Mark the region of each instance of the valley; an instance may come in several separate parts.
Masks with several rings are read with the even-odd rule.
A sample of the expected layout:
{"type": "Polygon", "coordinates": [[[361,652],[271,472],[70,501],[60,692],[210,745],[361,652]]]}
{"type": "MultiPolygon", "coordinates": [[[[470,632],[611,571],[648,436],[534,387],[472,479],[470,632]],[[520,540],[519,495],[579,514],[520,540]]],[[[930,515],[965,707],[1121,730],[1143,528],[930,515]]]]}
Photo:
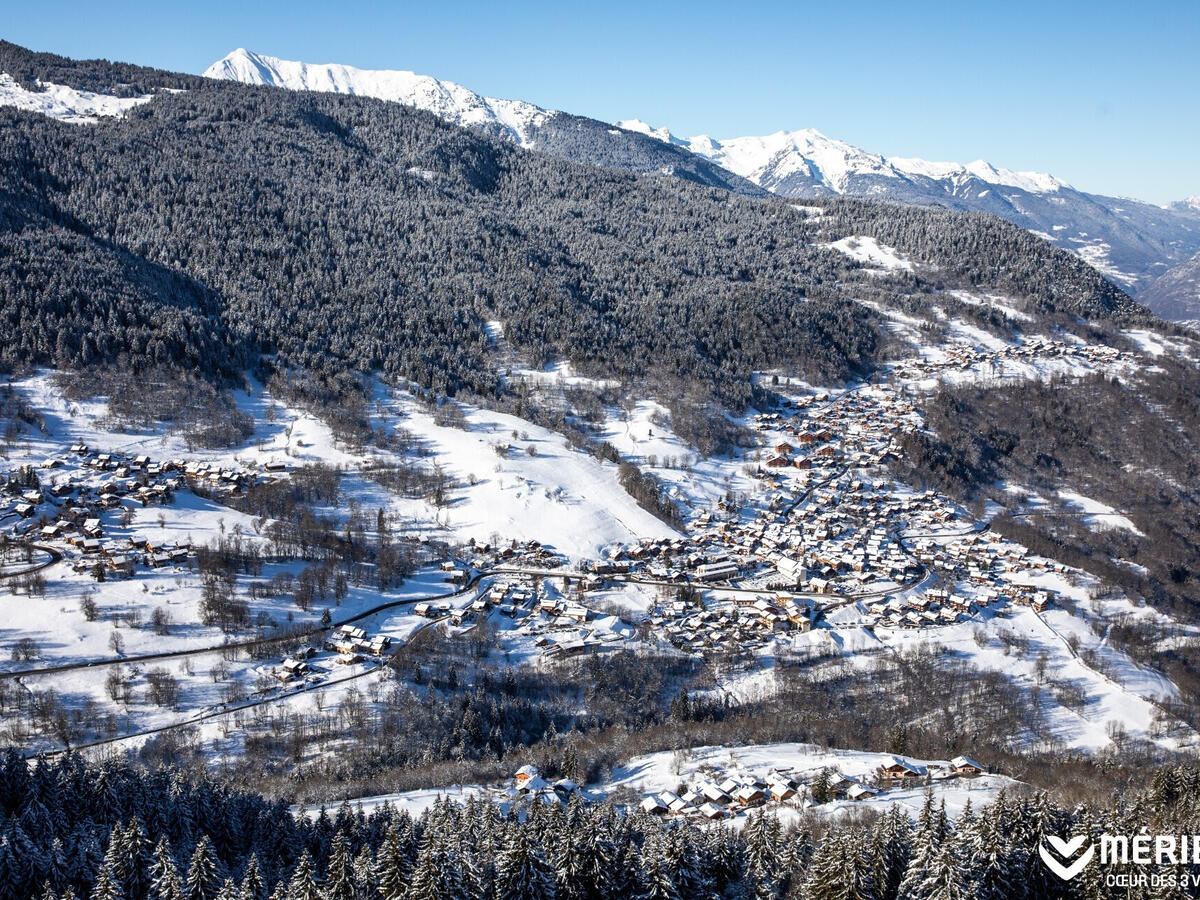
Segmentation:
{"type": "MultiPolygon", "coordinates": [[[[1178,688],[1106,643],[1113,622],[1161,615],[1102,589],[1094,576],[1031,553],[943,494],[896,482],[887,465],[923,424],[922,397],[946,384],[1128,373],[1164,344],[1140,335],[1121,349],[1072,339],[1016,336],[1005,341],[952,319],[948,340],[892,364],[871,382],[812,390],[771,375],[783,400],[770,412],[751,412],[741,424],[754,441],[729,457],[703,457],[671,432],[669,412],[652,402],[605,410],[597,432],[619,459],[604,462],[528,421],[451,401],[454,415],[379,385],[369,411],[373,433],[404,432],[405,453],[341,442],[319,418],[277,400],[252,381],[237,401],[259,424],[244,443],[219,453],[193,451],[171,430],[113,433],[105,399],[67,401],[46,373],[11,384],[29,425],[9,440],[3,587],[14,602],[0,679],[7,739],[41,749],[173,746],[233,764],[281,727],[320,732],[324,721],[386,717],[390,694],[414,690],[424,679],[403,660],[427,637],[469,648],[457,679],[493,678],[509,667],[549,673],[587,657],[629,653],[711,669],[696,701],[753,705],[775,694],[788,670],[874,670],[879,658],[933,652],[975,671],[1000,673],[1030,710],[1019,731],[1005,735],[1006,752],[1109,752],[1132,741],[1174,752],[1196,749],[1200,735],[1170,712],[1178,688]],[[316,495],[307,551],[302,527],[252,514],[255,496],[287,490],[316,495]],[[617,462],[650,472],[681,519],[672,527],[641,508],[619,483],[617,462]],[[420,498],[387,489],[377,473],[416,463],[441,475],[420,498]],[[393,544],[404,552],[400,574],[380,574],[378,553],[393,544]]],[[[1060,510],[1082,509],[1097,528],[1135,527],[1085,496],[1063,495],[1060,510]]],[[[535,382],[548,397],[588,382],[556,373],[535,382]]],[[[317,760],[342,742],[329,736],[304,740],[300,758],[317,760]]],[[[944,750],[987,756],[991,749],[957,740],[944,750]]],[[[1186,341],[1168,340],[1174,352],[1195,352],[1186,341]]]]}
{"type": "MultiPolygon", "coordinates": [[[[1045,173],[881,156],[809,129],[725,140],[579,116],[404,70],[293,62],[239,48],[198,75],[0,44],[0,900],[1061,900],[1184,896],[1198,859],[1089,863],[1104,840],[1185,847],[1200,818],[1200,334],[1193,328],[1200,207],[1091,195],[1045,173]]],[[[494,41],[512,72],[548,63],[494,41]]],[[[445,28],[460,53],[475,22],[445,28]]],[[[405,39],[420,27],[375,9],[405,39]]]]}

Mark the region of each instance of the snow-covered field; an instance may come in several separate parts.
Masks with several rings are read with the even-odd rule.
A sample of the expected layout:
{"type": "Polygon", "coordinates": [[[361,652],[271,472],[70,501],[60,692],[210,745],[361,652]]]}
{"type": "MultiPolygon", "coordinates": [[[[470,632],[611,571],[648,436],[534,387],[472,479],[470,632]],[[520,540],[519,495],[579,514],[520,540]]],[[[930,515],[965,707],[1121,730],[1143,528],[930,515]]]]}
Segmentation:
{"type": "Polygon", "coordinates": [[[133,107],[151,101],[152,96],[124,98],[75,89],[67,86],[50,83],[39,83],[41,91],[31,91],[21,86],[8,73],[0,73],[0,106],[9,106],[28,111],[40,113],[49,117],[76,124],[94,123],[103,118],[120,117],[133,107]]]}

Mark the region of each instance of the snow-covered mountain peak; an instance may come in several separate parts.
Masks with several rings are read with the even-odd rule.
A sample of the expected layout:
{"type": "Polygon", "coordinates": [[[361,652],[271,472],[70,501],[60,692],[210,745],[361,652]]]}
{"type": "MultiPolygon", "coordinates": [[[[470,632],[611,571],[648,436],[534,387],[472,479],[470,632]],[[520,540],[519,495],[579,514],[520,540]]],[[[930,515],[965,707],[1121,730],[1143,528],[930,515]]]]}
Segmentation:
{"type": "Polygon", "coordinates": [[[685,142],[675,137],[667,128],[654,128],[642,120],[635,118],[620,121],[614,124],[619,128],[656,138],[664,143],[680,146],[685,145],[685,142]]]}
{"type": "Polygon", "coordinates": [[[454,124],[495,130],[525,147],[532,144],[534,131],[556,113],[525,102],[484,97],[458,84],[405,70],[367,70],[341,64],[312,64],[281,59],[239,48],[205,69],[204,77],[301,90],[358,95],[396,102],[426,110],[454,124]]]}

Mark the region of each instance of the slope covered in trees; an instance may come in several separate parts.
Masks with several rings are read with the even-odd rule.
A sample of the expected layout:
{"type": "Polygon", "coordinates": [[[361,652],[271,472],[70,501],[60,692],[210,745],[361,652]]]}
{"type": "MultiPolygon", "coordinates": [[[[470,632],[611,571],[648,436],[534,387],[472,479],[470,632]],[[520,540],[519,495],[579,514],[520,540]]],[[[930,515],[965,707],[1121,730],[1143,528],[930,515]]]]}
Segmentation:
{"type": "MultiPolygon", "coordinates": [[[[1036,849],[1045,835],[1132,833],[1145,824],[1158,834],[1193,834],[1200,825],[1200,774],[1192,767],[1164,768],[1148,784],[1109,810],[1058,809],[1043,796],[1001,799],[952,821],[928,799],[915,823],[895,809],[872,821],[847,819],[833,825],[816,818],[789,829],[768,815],[753,815],[742,832],[619,814],[609,806],[533,804],[524,815],[505,814],[489,803],[437,804],[416,820],[387,806],[367,817],[344,806],[336,814],[294,818],[284,805],[174,771],[147,773],[119,764],[89,765],[72,756],[31,766],[12,753],[0,765],[0,809],[5,819],[0,844],[0,899],[90,897],[96,900],[357,900],[363,898],[426,900],[597,900],[618,897],[688,900],[734,897],[887,900],[894,898],[1092,898],[1166,896],[1107,884],[1105,869],[1095,864],[1075,882],[1060,881],[1041,863],[1036,849]]],[[[1192,862],[1155,871],[1193,879],[1200,869],[1192,862]]]]}
{"type": "MultiPolygon", "coordinates": [[[[995,219],[840,201],[814,221],[776,200],[756,200],[680,181],[570,163],[482,137],[402,106],[354,97],[296,93],[213,82],[180,81],[183,93],[163,93],[122,120],[79,128],[9,109],[0,110],[0,320],[10,334],[0,364],[77,366],[126,359],[133,368],[170,361],[216,374],[237,368],[259,353],[274,353],[283,364],[318,370],[358,369],[405,377],[439,392],[494,396],[502,390],[484,323],[499,319],[509,343],[536,365],[564,357],[586,372],[632,380],[668,377],[734,407],[748,402],[751,371],[778,367],[819,382],[869,371],[881,354],[882,337],[870,313],[852,299],[887,300],[938,286],[916,277],[844,280],[854,264],[820,243],[847,234],[874,234],[937,267],[938,284],[999,283],[1040,310],[1096,315],[1138,315],[1141,309],[1076,260],[995,219]]],[[[3,64],[52,77],[100,89],[117,81],[152,89],[153,71],[45,58],[5,45],[3,64]]]]}

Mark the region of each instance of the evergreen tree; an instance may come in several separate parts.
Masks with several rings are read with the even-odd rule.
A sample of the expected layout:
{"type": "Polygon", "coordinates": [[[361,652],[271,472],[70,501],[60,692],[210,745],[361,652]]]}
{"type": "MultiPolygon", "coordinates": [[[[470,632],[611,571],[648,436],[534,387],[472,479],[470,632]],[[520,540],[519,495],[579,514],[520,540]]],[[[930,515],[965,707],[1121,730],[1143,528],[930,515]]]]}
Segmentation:
{"type": "Polygon", "coordinates": [[[423,838],[408,894],[408,900],[467,900],[463,889],[460,871],[456,859],[442,836],[430,834],[428,830],[423,838]]]}
{"type": "Polygon", "coordinates": [[[319,885],[315,875],[312,860],[307,851],[303,851],[287,887],[286,896],[289,900],[322,900],[319,885]]]}
{"type": "Polygon", "coordinates": [[[183,894],[176,863],[165,836],[159,838],[154,850],[148,872],[149,878],[150,896],[156,900],[175,900],[183,894]]]}
{"type": "Polygon", "coordinates": [[[377,893],[377,888],[374,870],[374,860],[369,847],[364,845],[359,853],[355,858],[353,865],[353,875],[356,900],[375,900],[377,893]]]}
{"type": "Polygon", "coordinates": [[[782,831],[777,817],[760,812],[750,816],[744,832],[746,863],[746,875],[753,887],[753,896],[758,900],[771,900],[780,894],[782,831]]]}
{"type": "Polygon", "coordinates": [[[266,900],[266,886],[260,870],[257,854],[251,853],[240,885],[239,900],[266,900]]]}
{"type": "Polygon", "coordinates": [[[826,839],[815,851],[801,893],[803,900],[875,900],[878,896],[871,866],[862,845],[862,835],[858,832],[831,830],[826,839]]]}
{"type": "Polygon", "coordinates": [[[213,850],[210,840],[206,834],[197,844],[192,856],[184,884],[184,900],[215,900],[223,885],[221,868],[213,850]]]}
{"type": "Polygon", "coordinates": [[[343,831],[339,830],[334,839],[327,867],[327,872],[324,887],[324,896],[329,900],[355,900],[356,894],[354,880],[353,863],[348,842],[343,831]]]}
{"type": "Polygon", "coordinates": [[[413,863],[409,852],[402,842],[397,827],[393,824],[388,829],[383,843],[378,852],[375,862],[375,875],[381,900],[400,900],[405,896],[412,875],[413,863]]]}
{"type": "Polygon", "coordinates": [[[125,900],[118,882],[106,866],[102,866],[98,873],[91,895],[91,900],[125,900]]]}
{"type": "Polygon", "coordinates": [[[540,849],[531,843],[528,829],[517,826],[511,829],[508,841],[497,863],[495,894],[496,900],[555,900],[555,873],[540,849]]]}

